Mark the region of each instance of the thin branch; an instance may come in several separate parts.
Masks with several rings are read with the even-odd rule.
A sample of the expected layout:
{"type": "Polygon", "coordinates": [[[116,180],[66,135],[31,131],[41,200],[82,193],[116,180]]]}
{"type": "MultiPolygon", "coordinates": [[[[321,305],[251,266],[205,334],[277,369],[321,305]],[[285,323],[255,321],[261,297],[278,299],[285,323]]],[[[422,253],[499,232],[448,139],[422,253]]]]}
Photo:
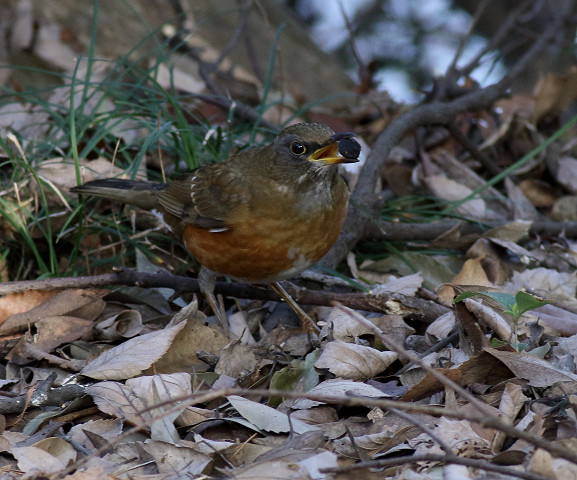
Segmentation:
{"type": "Polygon", "coordinates": [[[469,153],[472,157],[480,162],[491,174],[496,175],[502,172],[501,168],[490,158],[481,152],[461,131],[454,120],[452,120],[445,126],[451,134],[469,153]]]}
{"type": "MultiPolygon", "coordinates": [[[[217,399],[233,395],[263,397],[278,397],[290,399],[307,399],[324,403],[351,407],[380,408],[384,410],[395,409],[438,417],[445,417],[460,420],[465,420],[504,432],[509,437],[524,440],[531,444],[543,449],[558,457],[563,458],[577,464],[577,453],[562,445],[517,428],[504,422],[498,417],[492,414],[487,416],[481,416],[477,414],[435,406],[422,405],[411,402],[404,402],[387,398],[378,398],[361,396],[343,395],[325,395],[270,389],[241,389],[231,388],[221,390],[195,394],[169,400],[180,405],[173,410],[176,411],[182,407],[182,403],[189,405],[207,404],[217,399]]],[[[169,415],[174,412],[167,410],[162,415],[169,415]]]]}
{"type": "MultiPolygon", "coordinates": [[[[165,404],[178,405],[166,410],[148,421],[157,420],[181,411],[184,405],[191,406],[210,403],[218,399],[232,395],[247,396],[277,397],[295,399],[308,399],[324,403],[355,407],[390,409],[399,409],[404,411],[468,421],[502,431],[510,437],[524,440],[533,445],[543,449],[556,456],[577,464],[577,454],[563,445],[551,442],[541,437],[516,428],[505,423],[495,416],[481,416],[440,407],[415,404],[411,402],[402,402],[386,398],[356,397],[348,395],[318,395],[293,391],[289,391],[266,389],[248,389],[228,388],[174,398],[158,404],[148,409],[157,408],[165,404]]],[[[111,448],[111,445],[106,445],[93,452],[91,456],[84,457],[60,472],[56,478],[63,478],[67,473],[80,468],[92,458],[101,455],[111,448]]],[[[146,422],[135,426],[125,431],[114,440],[118,443],[134,434],[147,428],[146,422]]],[[[529,480],[538,480],[534,477],[529,480]]]]}
{"type": "Polygon", "coordinates": [[[482,0],[477,7],[474,15],[471,20],[468,30],[464,36],[460,39],[458,47],[448,68],[447,67],[446,76],[454,76],[456,72],[456,66],[463,52],[468,41],[473,33],[475,27],[478,23],[481,17],[485,11],[488,4],[491,0],[482,0]]]}
{"type": "MultiPolygon", "coordinates": [[[[0,283],[0,295],[4,295],[32,290],[58,290],[74,288],[83,288],[106,287],[114,285],[138,286],[144,288],[171,288],[179,294],[185,292],[200,293],[200,287],[197,279],[193,278],[173,275],[167,272],[146,273],[131,269],[121,268],[110,274],[92,276],[72,277],[0,283]]],[[[450,309],[432,301],[395,293],[387,293],[376,295],[361,293],[339,293],[301,288],[288,283],[284,286],[288,293],[298,302],[305,305],[314,305],[331,306],[336,302],[360,310],[387,313],[391,310],[393,304],[406,312],[407,318],[411,318],[429,323],[450,309]]],[[[237,298],[280,301],[278,295],[270,289],[256,287],[241,283],[216,282],[215,293],[237,298]]]]}
{"type": "Polygon", "coordinates": [[[181,49],[186,52],[188,56],[198,63],[199,69],[199,73],[207,88],[214,94],[222,97],[226,96],[224,91],[214,82],[211,76],[219,67],[222,62],[231,52],[236,46],[241,35],[247,28],[252,6],[253,0],[247,0],[244,5],[239,7],[239,21],[228,43],[223,47],[218,58],[213,62],[206,62],[201,56],[197,48],[190,47],[188,43],[179,35],[175,35],[172,41],[173,43],[177,41],[181,49]]]}
{"type": "MultiPolygon", "coordinates": [[[[248,105],[236,100],[229,98],[226,94],[213,80],[211,76],[218,68],[223,61],[231,52],[238,43],[241,36],[247,31],[252,5],[255,0],[246,0],[244,4],[239,9],[239,21],[228,43],[222,50],[218,58],[213,62],[207,62],[202,59],[198,49],[190,47],[180,34],[175,35],[172,39],[172,43],[178,43],[179,47],[199,65],[199,73],[207,88],[214,95],[196,94],[194,97],[217,106],[227,111],[231,111],[235,116],[241,119],[252,123],[256,123],[272,131],[279,131],[278,126],[270,123],[263,119],[261,114],[248,105]]],[[[182,8],[178,10],[182,14],[182,8]]]]}
{"type": "MultiPolygon", "coordinates": [[[[457,331],[445,338],[441,340],[431,347],[425,351],[419,354],[420,359],[424,358],[430,354],[435,353],[441,350],[450,344],[457,341],[459,337],[459,332],[457,331]]],[[[415,365],[410,361],[401,368],[394,375],[398,377],[407,371],[415,365]]]]}
{"type": "Polygon", "coordinates": [[[342,311],[378,336],[386,347],[397,353],[400,357],[412,362],[420,367],[446,387],[450,388],[467,400],[477,409],[480,414],[490,416],[493,414],[487,405],[457,383],[444,375],[424,361],[415,353],[406,349],[397,341],[391,336],[384,333],[377,326],[355,311],[342,306],[338,306],[342,311]]]}
{"type": "Polygon", "coordinates": [[[237,100],[234,100],[224,96],[199,94],[195,94],[194,97],[219,107],[227,111],[231,111],[236,117],[251,123],[256,123],[260,126],[274,132],[279,131],[278,126],[269,122],[263,118],[261,114],[251,107],[237,100]]]}
{"type": "Polygon", "coordinates": [[[434,462],[456,464],[502,474],[527,480],[549,480],[549,478],[535,473],[519,471],[513,468],[494,464],[486,460],[481,460],[453,455],[444,455],[424,454],[422,455],[413,455],[381,460],[376,460],[365,462],[361,462],[342,467],[322,468],[318,471],[322,473],[340,473],[354,471],[363,469],[388,468],[408,464],[414,464],[418,462],[434,462]]]}
{"type": "Polygon", "coordinates": [[[480,50],[476,56],[474,56],[468,64],[460,68],[460,74],[467,77],[471,72],[477,68],[480,63],[482,58],[492,50],[498,48],[507,38],[515,28],[526,11],[534,2],[531,0],[525,0],[509,15],[505,18],[497,31],[488,42],[483,49],[480,50]]]}
{"type": "Polygon", "coordinates": [[[207,68],[206,72],[209,74],[216,70],[223,61],[232,51],[236,47],[241,36],[248,29],[248,21],[250,17],[252,5],[255,0],[246,0],[244,4],[239,7],[239,22],[226,46],[222,49],[218,58],[215,62],[208,64],[204,62],[201,63],[201,69],[203,65],[207,68]]]}
{"type": "Polygon", "coordinates": [[[449,457],[455,456],[451,448],[442,438],[437,435],[426,425],[421,421],[418,420],[414,417],[398,409],[391,408],[389,411],[416,427],[433,439],[440,447],[445,453],[449,457]]]}
{"type": "Polygon", "coordinates": [[[50,376],[46,379],[37,383],[30,399],[25,394],[10,398],[8,397],[0,397],[0,414],[11,414],[22,413],[26,407],[60,406],[68,402],[86,395],[84,387],[77,384],[69,384],[60,386],[52,389],[51,387],[55,379],[55,373],[54,376],[50,376]]]}

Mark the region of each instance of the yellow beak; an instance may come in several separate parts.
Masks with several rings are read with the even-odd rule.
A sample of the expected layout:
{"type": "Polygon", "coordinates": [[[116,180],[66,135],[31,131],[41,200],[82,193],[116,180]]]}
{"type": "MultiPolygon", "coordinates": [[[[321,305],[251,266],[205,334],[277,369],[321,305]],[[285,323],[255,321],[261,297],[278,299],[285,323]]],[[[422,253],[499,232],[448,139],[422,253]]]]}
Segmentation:
{"type": "Polygon", "coordinates": [[[318,149],[309,156],[308,161],[321,162],[327,165],[347,163],[355,163],[359,161],[358,159],[354,158],[346,158],[340,155],[338,149],[338,143],[335,141],[327,145],[318,149]]]}

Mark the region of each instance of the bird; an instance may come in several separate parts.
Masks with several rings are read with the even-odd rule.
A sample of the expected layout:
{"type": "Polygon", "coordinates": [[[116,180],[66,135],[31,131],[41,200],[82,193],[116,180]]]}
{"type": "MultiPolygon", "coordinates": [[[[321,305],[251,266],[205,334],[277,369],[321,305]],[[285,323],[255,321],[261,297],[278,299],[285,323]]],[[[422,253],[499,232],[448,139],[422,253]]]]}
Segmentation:
{"type": "Polygon", "coordinates": [[[120,202],[157,213],[201,265],[199,276],[200,288],[219,321],[225,323],[214,295],[215,278],[220,275],[249,284],[268,284],[296,312],[304,329],[309,333],[318,332],[318,327],[278,282],[295,277],[319,261],[333,246],[341,230],[348,210],[349,190],[346,182],[337,169],[339,164],[358,162],[360,147],[352,132],[336,133],[328,126],[317,123],[297,123],[283,129],[270,144],[248,148],[222,161],[201,166],[179,178],[166,183],[152,183],[116,178],[97,179],[72,188],[72,193],[100,197],[120,202]]]}

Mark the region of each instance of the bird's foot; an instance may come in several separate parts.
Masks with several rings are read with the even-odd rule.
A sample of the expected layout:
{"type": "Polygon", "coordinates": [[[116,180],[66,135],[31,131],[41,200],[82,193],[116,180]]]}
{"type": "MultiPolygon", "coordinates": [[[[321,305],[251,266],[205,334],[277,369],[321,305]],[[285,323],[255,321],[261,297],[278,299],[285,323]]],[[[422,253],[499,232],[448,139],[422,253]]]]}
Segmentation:
{"type": "Polygon", "coordinates": [[[219,302],[214,294],[215,280],[216,275],[211,271],[203,267],[200,271],[198,278],[201,291],[205,297],[225,335],[229,335],[230,331],[226,314],[223,303],[219,302]]]}
{"type": "Polygon", "coordinates": [[[293,310],[298,316],[302,326],[305,331],[309,337],[319,333],[320,330],[316,324],[312,319],[295,301],[281,285],[278,281],[270,284],[271,289],[275,291],[293,310]]]}

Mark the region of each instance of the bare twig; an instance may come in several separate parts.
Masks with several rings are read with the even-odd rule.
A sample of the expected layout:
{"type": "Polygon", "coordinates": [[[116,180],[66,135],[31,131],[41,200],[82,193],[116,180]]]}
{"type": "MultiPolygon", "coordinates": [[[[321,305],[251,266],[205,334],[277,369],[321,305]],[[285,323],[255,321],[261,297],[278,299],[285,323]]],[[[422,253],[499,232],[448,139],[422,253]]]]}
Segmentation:
{"type": "Polygon", "coordinates": [[[501,168],[490,158],[482,153],[461,131],[454,120],[448,123],[446,127],[453,136],[469,153],[472,157],[480,162],[488,171],[490,173],[494,175],[501,173],[501,168]]]}
{"type": "Polygon", "coordinates": [[[426,425],[412,416],[400,410],[392,408],[393,409],[389,409],[390,412],[406,421],[419,429],[431,437],[449,457],[455,456],[450,446],[441,438],[437,435],[426,425]]]}
{"type": "Polygon", "coordinates": [[[374,86],[373,73],[367,64],[363,60],[360,54],[350,20],[350,19],[345,10],[343,4],[339,2],[340,12],[345,22],[348,33],[349,40],[348,40],[347,44],[350,48],[354,59],[358,66],[360,85],[359,91],[362,92],[368,90],[374,86]]]}
{"type": "Polygon", "coordinates": [[[228,43],[221,51],[219,56],[216,61],[209,65],[205,63],[204,64],[207,68],[207,73],[209,74],[216,70],[224,60],[237,45],[241,35],[247,30],[249,17],[250,17],[252,5],[255,0],[246,0],[243,5],[239,7],[239,22],[228,43]]]}
{"type": "Polygon", "coordinates": [[[501,45],[511,33],[515,27],[527,10],[533,4],[533,0],[525,0],[519,4],[519,6],[504,19],[499,28],[489,41],[484,48],[480,50],[476,56],[474,56],[468,64],[460,68],[460,74],[466,76],[476,69],[484,56],[501,45]]]}
{"type": "MultiPolygon", "coordinates": [[[[194,394],[171,399],[156,405],[150,409],[167,404],[178,406],[166,410],[154,418],[154,420],[180,412],[184,404],[191,405],[207,404],[217,399],[232,395],[249,396],[276,397],[296,399],[304,398],[329,404],[335,404],[352,407],[379,408],[384,410],[395,409],[440,417],[444,417],[465,420],[487,427],[494,428],[505,433],[510,437],[522,439],[535,446],[543,449],[555,456],[577,463],[577,454],[563,445],[551,442],[542,437],[518,429],[503,422],[498,417],[485,415],[481,416],[440,407],[415,404],[410,402],[402,402],[390,399],[363,397],[357,397],[346,395],[319,395],[290,391],[266,389],[244,389],[230,388],[194,394]]],[[[80,460],[60,472],[56,478],[62,478],[71,471],[80,468],[92,458],[105,453],[112,445],[106,445],[96,450],[92,455],[80,460]]],[[[146,423],[142,423],[124,432],[115,439],[117,443],[147,428],[146,423]]],[[[441,456],[442,462],[447,460],[446,456],[441,456]]],[[[530,480],[543,479],[531,476],[530,480]]]]}
{"type": "MultiPolygon", "coordinates": [[[[208,62],[203,59],[198,49],[190,47],[186,40],[182,38],[182,32],[178,33],[171,38],[171,43],[177,43],[180,50],[185,51],[187,55],[194,59],[197,63],[199,67],[199,73],[209,91],[218,96],[226,98],[226,94],[213,80],[210,75],[217,70],[223,61],[237,45],[240,37],[247,27],[253,0],[246,0],[244,5],[240,6],[238,10],[239,14],[239,21],[228,43],[222,49],[217,59],[213,62],[208,62]]],[[[182,16],[185,12],[180,5],[176,9],[182,16]]]]}
{"type": "Polygon", "coordinates": [[[260,125],[262,127],[274,132],[279,130],[278,126],[269,122],[263,118],[261,114],[251,107],[237,100],[233,100],[225,96],[197,94],[195,97],[199,99],[228,111],[230,110],[236,117],[246,121],[260,125]]]}
{"type": "MultiPolygon", "coordinates": [[[[180,34],[174,36],[173,43],[178,43],[181,49],[199,65],[199,73],[211,95],[200,94],[194,95],[194,97],[217,106],[225,110],[230,111],[237,117],[252,123],[256,123],[272,131],[278,131],[278,126],[272,124],[263,119],[261,114],[248,105],[229,97],[213,80],[212,75],[219,67],[223,61],[237,45],[241,36],[247,31],[248,22],[251,14],[251,8],[254,0],[246,0],[243,5],[239,7],[239,21],[229,41],[220,53],[218,58],[213,62],[206,62],[201,56],[198,50],[189,46],[180,34]]],[[[182,7],[177,10],[182,14],[182,7]]]]}
{"type": "MultiPolygon", "coordinates": [[[[15,293],[31,290],[58,290],[74,288],[104,287],[114,285],[139,286],[145,288],[161,287],[174,289],[177,293],[188,292],[200,293],[200,289],[197,279],[173,275],[166,272],[148,273],[122,268],[110,274],[79,277],[67,277],[16,282],[0,283],[0,295],[15,293]]],[[[429,323],[448,311],[448,308],[429,300],[392,293],[373,295],[362,293],[339,293],[311,290],[286,284],[285,289],[297,302],[307,305],[315,305],[332,306],[335,301],[355,309],[387,313],[391,308],[391,302],[396,306],[402,306],[406,312],[407,318],[411,318],[429,323]]],[[[238,283],[216,282],[215,293],[238,298],[279,301],[278,295],[271,290],[238,283]]]]}
{"type": "Polygon", "coordinates": [[[419,462],[436,462],[462,465],[487,471],[499,473],[513,477],[521,478],[527,480],[548,480],[548,478],[541,475],[530,472],[525,472],[512,468],[491,463],[486,460],[481,460],[453,455],[444,455],[424,454],[422,455],[414,455],[381,460],[376,460],[365,462],[361,462],[342,467],[325,468],[321,468],[319,472],[326,473],[339,473],[359,470],[364,469],[385,468],[398,466],[406,464],[413,464],[419,462]]]}
{"type": "Polygon", "coordinates": [[[50,388],[56,377],[56,374],[50,376],[36,385],[30,399],[25,394],[10,398],[8,397],[0,397],[0,414],[7,414],[22,413],[27,406],[37,407],[48,406],[60,406],[70,401],[83,396],[86,394],[84,389],[81,385],[75,384],[69,384],[54,388],[50,388]]]}
{"type": "Polygon", "coordinates": [[[490,0],[482,0],[477,7],[474,15],[471,20],[468,30],[464,36],[460,39],[458,47],[448,68],[447,67],[446,76],[454,76],[456,72],[456,67],[459,60],[469,39],[473,32],[476,25],[481,17],[485,11],[490,0]]]}
{"type": "MultiPolygon", "coordinates": [[[[430,354],[440,351],[448,345],[458,340],[459,336],[459,332],[455,332],[438,342],[434,345],[419,355],[420,358],[424,358],[430,354]]],[[[413,362],[408,362],[400,369],[395,373],[396,376],[400,376],[414,366],[413,362]]]]}
{"type": "MultiPolygon", "coordinates": [[[[382,222],[382,231],[379,235],[370,237],[374,239],[403,240],[416,242],[421,241],[431,241],[453,229],[457,229],[461,237],[467,236],[471,236],[471,245],[484,230],[481,225],[448,220],[450,221],[445,221],[427,224],[404,224],[392,222],[382,222]]],[[[529,229],[529,233],[533,235],[542,235],[555,236],[564,234],[570,237],[577,237],[577,222],[564,221],[558,222],[544,219],[534,221],[529,229]]],[[[484,228],[489,229],[503,226],[506,222],[487,222],[484,228]]],[[[465,244],[463,248],[468,248],[465,244]]]]}
{"type": "Polygon", "coordinates": [[[374,324],[356,312],[348,308],[341,306],[337,307],[378,336],[385,345],[391,350],[395,352],[402,358],[409,360],[423,369],[442,384],[456,392],[471,403],[477,409],[480,414],[491,416],[492,412],[487,405],[461,386],[432,367],[413,352],[406,349],[397,341],[392,337],[384,333],[374,324]]]}

